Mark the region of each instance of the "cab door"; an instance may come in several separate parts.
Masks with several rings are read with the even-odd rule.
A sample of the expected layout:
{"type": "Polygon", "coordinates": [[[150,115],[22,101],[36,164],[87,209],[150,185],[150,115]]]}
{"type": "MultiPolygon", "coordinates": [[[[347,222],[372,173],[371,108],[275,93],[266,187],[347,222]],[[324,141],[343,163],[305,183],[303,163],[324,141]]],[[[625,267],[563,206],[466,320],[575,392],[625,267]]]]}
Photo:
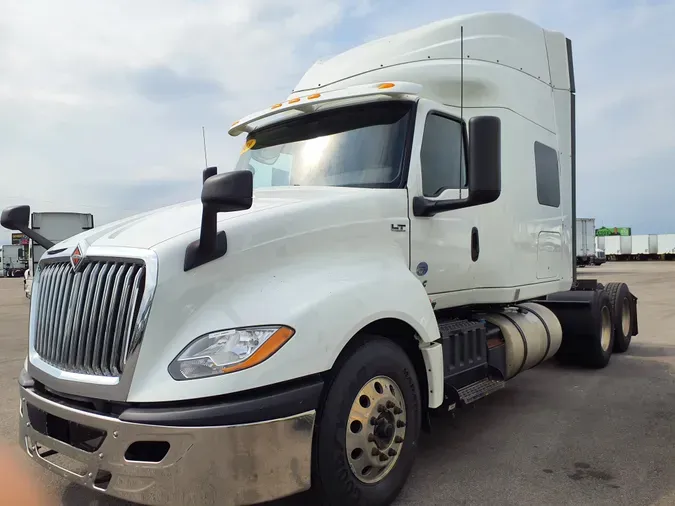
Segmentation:
{"type": "MultiPolygon", "coordinates": [[[[419,217],[414,214],[413,201],[415,196],[422,196],[432,200],[450,200],[466,198],[468,194],[467,179],[467,140],[465,124],[460,120],[458,108],[444,107],[426,100],[420,100],[418,110],[408,179],[411,249],[411,270],[423,284],[430,295],[472,288],[472,249],[476,248],[472,213],[465,209],[443,212],[430,216],[419,217]]],[[[477,252],[473,251],[474,259],[477,252]]]]}

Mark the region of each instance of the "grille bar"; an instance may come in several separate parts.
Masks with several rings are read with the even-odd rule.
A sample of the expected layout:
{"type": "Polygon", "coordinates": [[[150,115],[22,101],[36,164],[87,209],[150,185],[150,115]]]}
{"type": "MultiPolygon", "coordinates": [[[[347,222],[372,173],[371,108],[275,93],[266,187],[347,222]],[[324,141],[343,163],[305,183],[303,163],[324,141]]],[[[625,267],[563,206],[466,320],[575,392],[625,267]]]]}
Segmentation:
{"type": "Polygon", "coordinates": [[[141,301],[145,286],[146,267],[143,263],[132,261],[89,261],[80,272],[73,272],[70,264],[63,262],[43,265],[40,279],[37,323],[35,327],[35,350],[45,362],[66,371],[103,376],[118,376],[122,374],[130,351],[134,349],[141,301]]]}

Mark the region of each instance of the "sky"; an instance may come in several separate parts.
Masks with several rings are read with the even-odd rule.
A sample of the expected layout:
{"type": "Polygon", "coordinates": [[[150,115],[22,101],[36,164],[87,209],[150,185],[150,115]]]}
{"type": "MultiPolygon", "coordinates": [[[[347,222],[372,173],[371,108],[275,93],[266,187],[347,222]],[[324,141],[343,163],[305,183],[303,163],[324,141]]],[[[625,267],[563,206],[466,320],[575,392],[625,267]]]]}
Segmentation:
{"type": "MultiPolygon", "coordinates": [[[[448,17],[479,11],[508,11],[525,16],[544,27],[562,32],[573,41],[577,90],[578,217],[595,217],[597,226],[631,226],[634,233],[675,233],[675,213],[670,210],[675,181],[675,0],[463,0],[247,0],[117,0],[113,2],[93,2],[89,0],[0,0],[0,207],[29,203],[34,211],[92,212],[98,225],[145,210],[198,197],[204,160],[202,130],[205,126],[209,164],[228,171],[236,161],[243,138],[231,138],[226,131],[235,119],[285,99],[313,62],[372,39],[448,17]]],[[[9,241],[9,232],[0,231],[0,243],[9,241]]]]}

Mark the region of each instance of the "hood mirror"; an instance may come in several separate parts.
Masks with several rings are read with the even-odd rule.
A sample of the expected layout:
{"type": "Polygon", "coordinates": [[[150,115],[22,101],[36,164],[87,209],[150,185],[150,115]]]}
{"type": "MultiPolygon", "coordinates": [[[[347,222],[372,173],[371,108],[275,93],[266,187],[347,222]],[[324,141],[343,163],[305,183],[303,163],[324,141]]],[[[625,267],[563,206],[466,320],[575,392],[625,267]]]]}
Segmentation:
{"type": "Polygon", "coordinates": [[[242,170],[232,172],[214,175],[208,178],[203,184],[201,199],[204,206],[210,208],[216,212],[231,212],[249,209],[252,205],[253,189],[253,172],[246,170],[242,170]]]}
{"type": "Polygon", "coordinates": [[[251,208],[253,201],[253,173],[247,170],[241,170],[217,174],[217,167],[209,167],[203,171],[203,184],[201,196],[202,206],[202,214],[200,238],[187,246],[184,261],[184,272],[226,255],[227,247],[227,237],[225,231],[217,232],[217,214],[221,212],[232,212],[245,210],[251,208]]]}
{"type": "Polygon", "coordinates": [[[18,230],[44,248],[49,249],[54,246],[53,242],[47,239],[29,227],[31,210],[29,205],[21,205],[9,207],[3,210],[0,219],[0,225],[5,228],[12,231],[18,230]]]}

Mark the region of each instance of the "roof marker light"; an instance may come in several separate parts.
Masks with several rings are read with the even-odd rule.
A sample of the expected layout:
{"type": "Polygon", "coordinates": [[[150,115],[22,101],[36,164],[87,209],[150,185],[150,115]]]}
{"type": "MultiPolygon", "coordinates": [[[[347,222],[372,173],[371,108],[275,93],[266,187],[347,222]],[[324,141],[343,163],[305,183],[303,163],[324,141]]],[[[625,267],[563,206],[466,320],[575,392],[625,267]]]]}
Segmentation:
{"type": "Polygon", "coordinates": [[[395,84],[391,83],[383,83],[378,86],[378,89],[389,89],[395,87],[395,84]]]}
{"type": "Polygon", "coordinates": [[[270,108],[272,109],[276,109],[282,107],[283,104],[279,103],[274,105],[270,108]]]}
{"type": "Polygon", "coordinates": [[[320,94],[316,93],[318,94],[313,94],[307,97],[309,101],[310,100],[316,99],[321,97],[321,94],[320,94]]]}
{"type": "Polygon", "coordinates": [[[300,98],[294,98],[290,100],[287,102],[290,104],[292,104],[300,102],[300,98]]]}

